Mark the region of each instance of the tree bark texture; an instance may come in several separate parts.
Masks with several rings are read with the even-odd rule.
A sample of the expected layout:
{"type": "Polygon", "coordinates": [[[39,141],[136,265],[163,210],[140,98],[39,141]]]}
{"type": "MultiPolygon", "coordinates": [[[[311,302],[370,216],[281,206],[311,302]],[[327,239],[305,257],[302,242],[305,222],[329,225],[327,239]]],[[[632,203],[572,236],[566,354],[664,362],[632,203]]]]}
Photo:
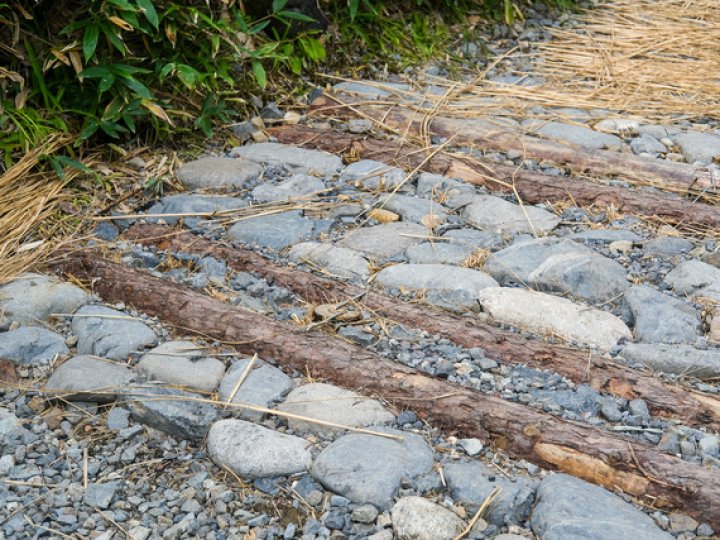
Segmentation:
{"type": "Polygon", "coordinates": [[[87,254],[69,254],[53,263],[56,271],[91,283],[95,292],[108,302],[122,302],[181,329],[232,344],[241,352],[274,358],[279,364],[363,393],[376,396],[401,406],[406,403],[440,428],[491,441],[514,457],[527,459],[541,466],[560,470],[611,489],[619,489],[654,507],[678,509],[716,528],[720,528],[720,487],[716,472],[687,462],[626,437],[567,420],[428,376],[337,338],[262,316],[136,270],[87,254]]]}

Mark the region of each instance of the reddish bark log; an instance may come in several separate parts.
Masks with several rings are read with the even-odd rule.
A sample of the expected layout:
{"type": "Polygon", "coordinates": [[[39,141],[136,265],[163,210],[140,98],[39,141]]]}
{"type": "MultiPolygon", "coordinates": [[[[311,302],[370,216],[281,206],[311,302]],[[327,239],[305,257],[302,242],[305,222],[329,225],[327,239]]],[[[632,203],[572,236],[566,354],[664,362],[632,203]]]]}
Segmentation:
{"type": "Polygon", "coordinates": [[[339,385],[400,404],[408,402],[437,425],[464,435],[489,439],[514,457],[527,459],[541,466],[558,469],[611,489],[619,489],[657,507],[678,509],[716,528],[720,528],[720,486],[715,472],[657,451],[654,447],[586,425],[561,419],[525,406],[466,389],[443,380],[425,375],[334,337],[310,332],[292,324],[273,320],[163,280],[92,255],[75,255],[55,261],[55,270],[92,283],[95,292],[108,302],[121,302],[187,331],[231,343],[241,352],[274,358],[280,365],[312,374],[339,385]]]}
{"type": "Polygon", "coordinates": [[[633,181],[649,182],[661,189],[671,188],[683,191],[709,189],[716,190],[710,171],[698,170],[690,164],[643,158],[635,155],[604,150],[588,149],[520,134],[481,120],[438,116],[430,117],[397,104],[386,105],[374,104],[344,94],[334,95],[322,95],[313,102],[308,115],[344,117],[356,117],[360,112],[365,117],[373,119],[406,137],[420,137],[423,132],[440,137],[453,138],[453,145],[476,145],[482,148],[505,152],[512,150],[520,151],[526,158],[552,162],[567,167],[576,172],[600,176],[612,176],[633,181]]]}
{"type": "MultiPolygon", "coordinates": [[[[617,210],[647,218],[658,218],[666,222],[684,226],[720,227],[720,212],[717,206],[689,201],[669,193],[645,191],[601,184],[588,179],[562,177],[484,162],[479,165],[445,153],[439,152],[421,166],[422,171],[450,175],[497,192],[513,192],[513,188],[524,202],[531,204],[562,201],[572,198],[579,205],[613,205],[617,210]]],[[[288,126],[269,130],[280,142],[336,153],[349,153],[358,157],[376,160],[411,169],[419,167],[429,154],[394,142],[369,139],[363,136],[337,132],[327,132],[301,126],[288,126]]]]}
{"type": "Polygon", "coordinates": [[[358,287],[278,265],[250,250],[219,245],[188,232],[172,229],[163,225],[135,224],[127,232],[126,237],[144,245],[153,245],[163,250],[212,256],[225,261],[235,270],[255,272],[275,284],[288,289],[311,303],[335,303],[363,295],[361,302],[377,313],[399,323],[440,335],[466,348],[481,347],[487,356],[505,363],[522,364],[541,369],[550,369],[579,384],[586,383],[598,390],[628,399],[643,398],[654,415],[676,418],[690,425],[707,427],[720,432],[720,402],[714,398],[689,391],[677,386],[664,384],[657,379],[640,371],[591,357],[588,352],[549,344],[539,339],[528,339],[520,335],[481,322],[474,317],[461,317],[437,310],[428,315],[429,306],[420,306],[358,287]]]}

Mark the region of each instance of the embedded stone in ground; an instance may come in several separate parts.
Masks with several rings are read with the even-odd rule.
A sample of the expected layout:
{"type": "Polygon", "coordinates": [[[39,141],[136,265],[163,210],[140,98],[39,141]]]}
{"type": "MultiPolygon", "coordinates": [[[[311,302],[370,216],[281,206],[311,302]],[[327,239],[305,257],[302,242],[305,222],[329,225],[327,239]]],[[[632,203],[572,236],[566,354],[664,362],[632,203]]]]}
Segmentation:
{"type": "Polygon", "coordinates": [[[118,394],[122,393],[128,384],[136,378],[134,372],[124,365],[116,362],[84,356],[75,356],[55,369],[55,370],[44,386],[44,392],[51,397],[56,396],[71,400],[106,402],[114,401],[118,394]]]}
{"type": "Polygon", "coordinates": [[[21,365],[45,365],[51,362],[55,357],[62,357],[70,353],[63,336],[41,327],[31,326],[26,326],[10,331],[0,333],[0,358],[4,358],[21,365]]]}
{"type": "Polygon", "coordinates": [[[456,266],[439,264],[406,264],[402,263],[385,268],[375,275],[375,281],[380,285],[387,288],[436,291],[466,291],[470,296],[474,296],[483,289],[489,287],[497,287],[497,283],[493,278],[481,271],[456,266]]]}
{"type": "Polygon", "coordinates": [[[305,197],[322,192],[326,187],[324,183],[319,179],[315,177],[302,174],[296,174],[290,178],[276,185],[268,182],[261,184],[254,189],[251,193],[254,199],[261,202],[284,201],[305,197]]]}
{"type": "Polygon", "coordinates": [[[582,538],[588,540],[669,540],[674,538],[660,529],[650,517],[612,493],[600,487],[564,474],[553,474],[542,481],[537,492],[537,501],[533,510],[531,521],[532,530],[543,540],[566,540],[570,538],[582,538]]]}
{"type": "Polygon", "coordinates": [[[421,173],[418,177],[417,187],[416,192],[418,196],[432,199],[437,201],[442,202],[452,208],[471,201],[475,194],[475,188],[467,183],[457,179],[430,173],[421,173]]]}
{"type": "Polygon", "coordinates": [[[202,401],[204,397],[200,395],[172,388],[156,387],[148,385],[131,387],[123,396],[125,406],[129,409],[133,419],[180,439],[200,440],[204,437],[211,423],[217,419],[218,413],[212,404],[202,401]]]}
{"type": "Polygon", "coordinates": [[[424,498],[415,496],[402,497],[392,508],[391,516],[395,533],[399,540],[452,540],[465,529],[465,523],[455,513],[424,498]]]}
{"type": "Polygon", "coordinates": [[[208,434],[207,444],[208,452],[212,460],[221,467],[227,467],[242,478],[259,478],[285,476],[307,470],[310,466],[312,458],[309,449],[310,443],[302,438],[282,434],[246,421],[238,420],[221,420],[212,425],[208,434]]]}
{"type": "Polygon", "coordinates": [[[674,292],[681,295],[704,296],[720,300],[720,269],[706,263],[695,260],[689,260],[681,263],[665,276],[665,282],[671,285],[674,292]]]}
{"type": "Polygon", "coordinates": [[[393,194],[380,198],[380,206],[384,209],[391,211],[401,216],[403,221],[407,221],[422,224],[426,226],[430,225],[434,228],[439,225],[445,222],[447,217],[446,208],[440,204],[431,200],[400,194],[393,194]]]}
{"type": "Polygon", "coordinates": [[[78,287],[43,275],[27,273],[8,283],[0,286],[0,325],[4,325],[14,321],[24,324],[31,324],[46,321],[52,314],[70,314],[87,301],[87,294],[78,287]]]}
{"type": "Polygon", "coordinates": [[[368,261],[359,252],[346,248],[315,242],[308,242],[294,245],[290,250],[288,256],[293,262],[309,264],[311,268],[317,268],[325,270],[333,275],[345,278],[357,278],[365,280],[370,276],[370,269],[368,261]]]}
{"type": "Polygon", "coordinates": [[[682,344],[696,344],[701,338],[701,322],[699,312],[690,304],[644,285],[639,285],[631,288],[624,294],[624,300],[633,317],[634,323],[634,334],[637,341],[649,343],[682,344]]]}
{"type": "Polygon", "coordinates": [[[383,509],[388,508],[403,479],[418,476],[427,472],[433,467],[433,452],[421,436],[412,433],[382,428],[373,428],[377,431],[400,436],[403,440],[394,440],[372,435],[353,433],[342,437],[330,445],[318,455],[312,469],[312,476],[328,489],[348,498],[356,503],[371,503],[383,509]]]}
{"type": "Polygon", "coordinates": [[[278,166],[284,166],[301,169],[323,175],[331,175],[339,171],[343,166],[341,157],[322,151],[305,149],[277,143],[257,143],[231,149],[231,155],[244,158],[254,162],[278,166]]]}
{"type": "Polygon", "coordinates": [[[480,248],[490,250],[496,249],[502,246],[504,242],[502,234],[474,229],[462,228],[464,229],[452,229],[441,236],[445,239],[449,239],[452,243],[471,245],[475,250],[480,248]]]}
{"type": "Polygon", "coordinates": [[[499,322],[514,325],[540,335],[555,335],[567,340],[608,350],[615,346],[620,339],[631,339],[631,333],[625,324],[617,317],[609,313],[548,294],[522,289],[497,287],[484,289],[479,292],[479,300],[484,310],[499,322]]]}
{"type": "MultiPolygon", "coordinates": [[[[394,421],[395,416],[384,408],[378,401],[367,398],[354,392],[325,383],[314,383],[301,386],[292,391],[278,407],[278,410],[315,419],[353,427],[358,427],[385,424],[394,421]]],[[[338,430],[323,425],[291,418],[288,418],[288,424],[291,429],[301,432],[332,432],[338,430]]]]}
{"type": "Polygon", "coordinates": [[[686,345],[648,344],[630,343],[624,346],[619,355],[631,364],[640,364],[656,371],[704,379],[720,377],[720,349],[710,349],[702,350],[686,345]]]}
{"type": "Polygon", "coordinates": [[[405,172],[401,169],[376,161],[363,159],[348,165],[342,172],[339,180],[351,184],[359,184],[362,189],[376,191],[376,190],[389,191],[394,189],[403,184],[406,178],[405,172]]]}
{"type": "Polygon", "coordinates": [[[138,351],[157,342],[157,337],[154,331],[140,320],[125,313],[102,306],[87,306],[80,309],[73,318],[72,325],[72,330],[78,338],[77,350],[78,354],[89,354],[117,360],[125,360],[130,353],[138,351]]]}
{"type": "MultiPolygon", "coordinates": [[[[267,408],[289,392],[294,386],[293,380],[276,367],[272,366],[261,360],[256,361],[232,399],[231,403],[244,403],[267,408]]],[[[227,402],[230,398],[251,359],[236,360],[227,371],[221,382],[218,390],[221,401],[227,402]]],[[[251,420],[258,420],[263,417],[264,413],[236,407],[227,408],[240,418],[251,420]]]]}
{"type": "Polygon", "coordinates": [[[342,246],[362,252],[376,259],[388,258],[403,253],[409,246],[423,242],[429,234],[429,230],[421,225],[403,222],[383,224],[371,227],[363,227],[350,232],[338,243],[342,246]]]}
{"type": "Polygon", "coordinates": [[[169,225],[176,225],[181,219],[189,226],[194,226],[200,221],[211,218],[204,215],[200,216],[196,215],[233,210],[247,206],[247,202],[241,199],[227,196],[217,196],[190,194],[178,194],[164,197],[147,210],[147,214],[153,215],[162,214],[170,214],[162,217],[147,218],[152,222],[162,220],[169,225]],[[180,216],[175,216],[171,214],[180,214],[180,216]]]}
{"type": "Polygon", "coordinates": [[[24,428],[17,417],[9,410],[0,406],[0,454],[9,454],[13,452],[17,446],[24,444],[27,439],[32,436],[32,433],[24,428]]]}
{"type": "Polygon", "coordinates": [[[241,188],[248,182],[256,179],[262,174],[263,169],[255,163],[246,160],[222,157],[206,157],[184,164],[177,172],[177,179],[187,188],[192,189],[215,188],[241,188]]]}
{"type": "Polygon", "coordinates": [[[544,136],[550,139],[594,149],[600,149],[619,146],[623,144],[623,140],[616,136],[596,131],[591,128],[558,122],[549,122],[533,120],[523,121],[523,126],[536,133],[544,136]]]}
{"type": "Polygon", "coordinates": [[[153,349],[144,355],[136,367],[137,371],[152,380],[184,386],[189,388],[207,392],[212,392],[217,386],[222,378],[225,371],[225,364],[217,359],[203,356],[203,351],[190,341],[171,341],[163,344],[153,349]]]}
{"type": "Polygon", "coordinates": [[[694,163],[698,162],[707,165],[713,163],[716,158],[720,156],[720,136],[714,134],[689,131],[688,132],[675,136],[674,140],[680,148],[688,163],[694,163]]]}
{"type": "Polygon", "coordinates": [[[583,242],[587,244],[598,243],[604,244],[619,241],[639,242],[642,241],[642,237],[632,231],[625,229],[592,229],[571,234],[568,238],[583,242]]]}
{"type": "Polygon", "coordinates": [[[488,195],[477,195],[469,205],[464,208],[463,217],[478,228],[502,233],[523,234],[544,233],[552,230],[561,222],[559,217],[545,210],[532,206],[520,206],[507,201],[501,198],[488,195]]]}
{"type": "Polygon", "coordinates": [[[448,264],[459,265],[466,261],[476,250],[470,244],[450,242],[439,241],[435,242],[426,242],[410,246],[405,253],[410,263],[425,264],[448,264]]]}
{"type": "Polygon", "coordinates": [[[314,221],[302,217],[301,211],[290,211],[277,214],[264,215],[239,221],[230,228],[227,233],[231,241],[271,248],[277,251],[281,250],[289,246],[315,237],[314,230],[314,221]]]}
{"type": "Polygon", "coordinates": [[[467,463],[456,463],[448,464],[443,467],[443,473],[454,499],[466,505],[473,514],[497,486],[501,490],[489,507],[484,517],[490,523],[499,527],[521,524],[530,516],[536,486],[536,482],[522,478],[512,480],[504,478],[477,461],[472,461],[467,463]]]}
{"type": "Polygon", "coordinates": [[[645,256],[670,256],[688,253],[692,250],[694,246],[693,243],[683,238],[671,237],[658,237],[648,242],[643,245],[643,251],[645,256]]]}

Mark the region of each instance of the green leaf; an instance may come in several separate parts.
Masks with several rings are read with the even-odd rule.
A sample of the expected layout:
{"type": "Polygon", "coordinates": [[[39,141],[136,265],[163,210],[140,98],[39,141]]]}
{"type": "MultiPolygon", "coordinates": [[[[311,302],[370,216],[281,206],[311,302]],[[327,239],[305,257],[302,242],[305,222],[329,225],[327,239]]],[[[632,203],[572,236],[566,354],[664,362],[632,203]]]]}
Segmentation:
{"type": "Polygon", "coordinates": [[[277,13],[281,11],[287,4],[289,0],[273,0],[272,5],[272,11],[273,13],[277,13]]]}
{"type": "Polygon", "coordinates": [[[112,73],[108,73],[108,74],[102,77],[99,84],[99,90],[101,93],[105,92],[111,88],[115,82],[116,78],[112,73]]]}
{"type": "Polygon", "coordinates": [[[160,79],[164,79],[171,73],[176,69],[176,65],[173,61],[164,65],[159,74],[160,79]]]}
{"type": "Polygon", "coordinates": [[[153,99],[153,95],[147,87],[134,77],[127,77],[129,78],[123,79],[123,83],[137,95],[141,98],[146,99],[153,99]]]}
{"type": "Polygon", "coordinates": [[[79,142],[84,141],[88,139],[98,130],[99,126],[98,122],[94,119],[90,119],[92,120],[87,121],[84,126],[79,135],[79,142]]]}
{"type": "Polygon", "coordinates": [[[178,64],[176,71],[178,77],[183,84],[190,89],[194,87],[199,78],[200,73],[196,70],[189,66],[184,64],[178,64]]]}
{"type": "Polygon", "coordinates": [[[94,67],[87,68],[80,72],[78,76],[81,78],[101,78],[112,74],[108,68],[99,66],[92,66],[94,67]]]}
{"type": "Polygon", "coordinates": [[[67,156],[62,155],[58,155],[53,158],[66,167],[70,167],[85,173],[93,173],[94,171],[82,163],[78,161],[67,156]]]}
{"type": "Polygon", "coordinates": [[[65,173],[61,163],[60,163],[56,157],[49,157],[48,161],[53,169],[60,180],[65,180],[65,173]]]}
{"type": "Polygon", "coordinates": [[[83,51],[86,61],[90,60],[94,54],[97,46],[100,29],[97,24],[90,24],[85,27],[83,38],[83,51]]]}
{"type": "Polygon", "coordinates": [[[159,29],[159,18],[154,6],[152,0],[137,0],[137,4],[141,10],[144,14],[146,19],[152,24],[154,28],[159,29]]]}
{"type": "Polygon", "coordinates": [[[270,24],[270,20],[266,20],[258,23],[252,26],[248,32],[248,34],[253,35],[257,34],[261,32],[270,24]]]}
{"type": "Polygon", "coordinates": [[[131,12],[137,11],[137,8],[131,4],[128,0],[107,0],[110,4],[114,5],[122,10],[129,11],[133,11],[131,12]]]}
{"type": "Polygon", "coordinates": [[[267,78],[265,70],[261,63],[257,60],[252,60],[252,68],[254,76],[258,84],[261,88],[265,88],[267,83],[267,78]]]}
{"type": "Polygon", "coordinates": [[[293,19],[305,22],[316,22],[316,20],[304,14],[294,11],[285,10],[280,12],[276,13],[277,16],[283,19],[293,19]]]}
{"type": "Polygon", "coordinates": [[[106,23],[101,23],[101,29],[103,33],[111,43],[115,49],[119,51],[124,57],[127,53],[127,49],[123,41],[110,24],[106,23]]]}
{"type": "Polygon", "coordinates": [[[350,22],[354,21],[357,15],[360,3],[360,0],[349,0],[349,4],[350,22]]]}

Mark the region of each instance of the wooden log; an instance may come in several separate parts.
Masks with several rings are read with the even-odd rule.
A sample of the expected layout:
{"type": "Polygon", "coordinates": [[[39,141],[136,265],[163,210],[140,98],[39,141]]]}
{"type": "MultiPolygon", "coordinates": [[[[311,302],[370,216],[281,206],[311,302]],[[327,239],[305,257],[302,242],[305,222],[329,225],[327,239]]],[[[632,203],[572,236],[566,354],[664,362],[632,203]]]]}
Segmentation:
{"type": "Polygon", "coordinates": [[[649,183],[661,189],[673,189],[683,192],[709,190],[715,191],[715,183],[709,170],[698,169],[690,164],[643,158],[633,154],[585,148],[521,134],[483,120],[439,116],[430,116],[408,108],[399,103],[377,104],[345,94],[323,94],[314,101],[308,111],[309,116],[355,117],[360,114],[385,126],[407,138],[418,138],[425,134],[448,138],[453,137],[453,145],[475,145],[484,149],[505,152],[512,150],[520,151],[525,158],[550,162],[567,167],[573,171],[597,176],[622,178],[627,180],[649,183]]]}
{"type": "Polygon", "coordinates": [[[510,364],[524,364],[535,368],[553,370],[578,384],[585,383],[598,390],[628,399],[643,398],[655,416],[676,418],[689,425],[720,431],[720,402],[713,397],[690,391],[674,385],[666,385],[651,375],[592,356],[588,352],[556,345],[552,346],[540,339],[530,339],[482,322],[475,317],[459,317],[437,309],[428,317],[429,306],[420,306],[345,283],[278,265],[251,250],[220,245],[188,232],[152,224],[135,224],[125,233],[128,239],[147,246],[153,245],[165,251],[190,253],[202,256],[208,255],[224,261],[235,270],[255,272],[274,284],[284,287],[311,303],[336,303],[362,295],[362,303],[382,316],[399,323],[440,335],[465,348],[481,347],[488,357],[510,364]]]}
{"type": "Polygon", "coordinates": [[[183,330],[233,344],[241,352],[275,359],[279,364],[369,395],[374,395],[400,405],[408,404],[438,426],[465,436],[472,436],[491,441],[514,457],[527,459],[543,467],[555,468],[611,489],[620,489],[646,503],[663,509],[677,509],[720,529],[720,487],[716,472],[693,464],[626,437],[567,420],[429,376],[334,337],[259,315],[153,276],[89,254],[67,254],[53,263],[55,271],[92,284],[93,290],[107,302],[122,302],[183,330]]]}
{"type": "Polygon", "coordinates": [[[338,132],[328,132],[297,125],[271,129],[270,133],[281,142],[336,153],[346,153],[358,157],[377,160],[412,170],[422,164],[421,170],[456,177],[475,185],[483,186],[492,191],[508,193],[515,192],[525,203],[532,204],[563,201],[570,199],[581,205],[611,205],[619,211],[690,228],[697,226],[707,228],[720,228],[720,212],[716,206],[691,201],[668,193],[634,189],[605,185],[588,179],[557,176],[491,163],[478,164],[455,155],[439,152],[427,160],[428,153],[390,141],[379,141],[362,136],[338,132]]]}

